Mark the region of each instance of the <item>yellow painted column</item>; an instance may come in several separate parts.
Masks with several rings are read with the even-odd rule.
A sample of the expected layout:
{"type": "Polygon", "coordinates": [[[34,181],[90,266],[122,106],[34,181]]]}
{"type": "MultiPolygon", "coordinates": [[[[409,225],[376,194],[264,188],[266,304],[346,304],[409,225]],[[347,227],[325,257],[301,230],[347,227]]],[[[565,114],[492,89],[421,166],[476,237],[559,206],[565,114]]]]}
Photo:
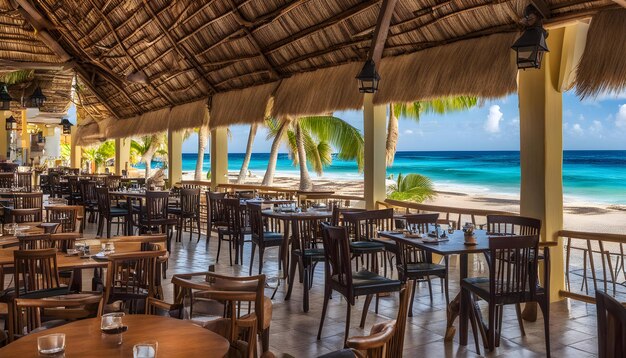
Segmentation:
{"type": "Polygon", "coordinates": [[[20,136],[20,146],[22,150],[22,165],[27,165],[29,162],[30,139],[30,135],[28,132],[28,125],[27,114],[26,109],[21,109],[21,128],[22,128],[20,136]]]}
{"type": "Polygon", "coordinates": [[[131,138],[119,138],[115,140],[115,175],[122,175],[122,170],[128,171],[130,164],[130,148],[131,138]]]}
{"type": "Polygon", "coordinates": [[[386,145],[386,105],[373,105],[373,94],[365,94],[363,111],[364,115],[364,196],[367,210],[374,210],[377,201],[384,201],[386,197],[386,145]]]}
{"type": "Polygon", "coordinates": [[[212,190],[216,190],[218,184],[228,183],[228,137],[227,133],[228,129],[227,127],[220,127],[211,130],[210,141],[210,158],[211,164],[210,168],[211,174],[211,184],[212,190]]]}
{"type": "Polygon", "coordinates": [[[183,131],[174,131],[168,130],[168,178],[170,186],[171,187],[182,180],[182,151],[183,135],[183,131]]]}
{"type": "MultiPolygon", "coordinates": [[[[545,241],[559,241],[558,232],[563,228],[562,152],[562,94],[558,89],[564,33],[564,28],[549,31],[548,44],[550,52],[545,55],[541,69],[520,71],[518,88],[520,119],[521,200],[520,205],[521,215],[541,219],[542,223],[541,239],[545,241]]],[[[564,289],[564,274],[563,245],[561,241],[557,246],[551,250],[551,301],[559,300],[559,290],[564,289]]]]}
{"type": "Polygon", "coordinates": [[[73,126],[71,129],[70,142],[70,168],[80,168],[82,171],[82,147],[76,144],[78,139],[76,135],[77,130],[77,126],[73,126]]]}
{"type": "Polygon", "coordinates": [[[9,149],[9,144],[10,142],[9,135],[11,133],[6,130],[5,122],[6,118],[10,117],[13,113],[9,111],[1,111],[2,115],[2,121],[0,127],[0,160],[5,160],[10,158],[9,149]]]}

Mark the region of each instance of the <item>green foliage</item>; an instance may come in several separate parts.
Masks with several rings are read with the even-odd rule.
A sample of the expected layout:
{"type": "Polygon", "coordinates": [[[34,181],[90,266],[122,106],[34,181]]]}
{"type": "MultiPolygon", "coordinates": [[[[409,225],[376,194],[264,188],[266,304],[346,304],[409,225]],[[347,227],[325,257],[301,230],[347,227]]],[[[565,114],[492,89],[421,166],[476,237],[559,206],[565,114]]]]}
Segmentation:
{"type": "Polygon", "coordinates": [[[62,143],[60,149],[60,155],[63,161],[67,161],[68,162],[70,161],[71,151],[71,145],[68,143],[62,143]]]}
{"type": "Polygon", "coordinates": [[[16,84],[28,81],[33,77],[34,70],[19,70],[0,75],[0,82],[10,85],[16,84]]]}
{"type": "Polygon", "coordinates": [[[470,109],[478,104],[477,97],[461,96],[457,97],[447,97],[439,98],[427,101],[420,101],[409,103],[402,103],[394,104],[394,113],[397,118],[403,117],[412,119],[419,121],[421,115],[430,113],[443,114],[470,109]]]}
{"type": "Polygon", "coordinates": [[[428,177],[418,174],[414,174],[414,173],[403,176],[400,172],[395,184],[391,185],[389,189],[388,198],[396,200],[406,201],[421,202],[427,199],[431,199],[435,197],[436,193],[434,190],[432,182],[428,177]]]}
{"type": "Polygon", "coordinates": [[[166,134],[156,134],[149,136],[143,136],[136,140],[135,139],[131,140],[131,157],[130,155],[131,164],[136,164],[140,162],[145,161],[145,155],[149,153],[151,149],[154,150],[154,156],[159,157],[163,157],[167,158],[167,149],[166,145],[167,141],[166,134]]]}
{"type": "Polygon", "coordinates": [[[82,155],[84,159],[89,161],[95,163],[96,168],[99,168],[105,164],[107,160],[111,159],[115,157],[115,146],[114,141],[107,141],[97,146],[88,147],[83,149],[82,155]]]}

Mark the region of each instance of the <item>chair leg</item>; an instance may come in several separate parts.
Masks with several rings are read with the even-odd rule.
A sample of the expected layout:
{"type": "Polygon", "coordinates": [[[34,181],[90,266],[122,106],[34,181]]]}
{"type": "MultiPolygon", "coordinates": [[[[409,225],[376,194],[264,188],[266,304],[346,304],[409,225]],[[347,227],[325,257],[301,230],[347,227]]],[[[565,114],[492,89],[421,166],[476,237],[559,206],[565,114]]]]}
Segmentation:
{"type": "Polygon", "coordinates": [[[259,248],[259,268],[258,273],[259,275],[262,274],[263,264],[264,253],[264,249],[261,245],[259,248]]]}
{"type": "Polygon", "coordinates": [[[547,298],[546,296],[546,298],[539,301],[539,305],[541,309],[544,321],[545,338],[546,350],[546,357],[548,358],[551,356],[550,347],[549,320],[549,302],[547,298]]]}
{"type": "MultiPolygon", "coordinates": [[[[216,263],[219,263],[219,258],[221,250],[221,244],[223,240],[223,235],[220,233],[218,233],[218,247],[216,257],[216,263]]],[[[207,242],[208,244],[208,240],[207,238],[207,242]]],[[[208,245],[207,243],[207,247],[208,249],[208,245]]],[[[232,262],[231,265],[232,267],[232,262]]]]}
{"type": "Polygon", "coordinates": [[[470,295],[470,299],[469,300],[470,304],[468,308],[471,326],[472,328],[472,332],[474,336],[474,341],[477,354],[480,355],[480,347],[478,339],[478,335],[479,333],[477,327],[477,321],[476,312],[474,308],[475,303],[474,300],[473,296],[470,295]]]}
{"type": "Polygon", "coordinates": [[[426,276],[426,278],[428,286],[429,292],[431,302],[432,304],[433,298],[432,285],[431,278],[428,276],[426,276]]]}
{"type": "Polygon", "coordinates": [[[109,218],[108,220],[107,218],[107,238],[108,238],[112,237],[110,236],[111,230],[111,219],[113,218],[109,218]]]}
{"type": "Polygon", "coordinates": [[[308,313],[309,309],[309,292],[310,278],[309,274],[310,266],[308,260],[304,259],[303,261],[304,267],[304,281],[303,290],[304,288],[303,295],[303,311],[308,313]]]}
{"type": "Polygon", "coordinates": [[[252,276],[252,270],[255,253],[256,247],[256,243],[254,242],[252,242],[252,245],[250,258],[249,275],[250,276],[252,276]]]}
{"type": "Polygon", "coordinates": [[[487,333],[488,349],[491,353],[495,348],[495,336],[496,308],[495,304],[489,301],[488,312],[488,331],[487,333]]]}
{"type": "Polygon", "coordinates": [[[100,216],[98,220],[98,224],[97,235],[98,236],[102,237],[103,231],[103,227],[104,221],[103,223],[104,217],[102,216],[100,216]]]}
{"type": "Polygon", "coordinates": [[[413,280],[413,288],[409,304],[409,310],[408,317],[413,317],[413,305],[415,293],[416,289],[417,281],[416,279],[413,280]]]}
{"type": "Polygon", "coordinates": [[[264,329],[261,334],[261,340],[262,352],[264,353],[269,351],[269,345],[270,329],[269,327],[265,329],[264,329]]]}
{"type": "Polygon", "coordinates": [[[516,310],[517,318],[520,330],[522,336],[526,336],[525,331],[522,316],[521,304],[519,303],[518,303],[514,306],[516,306],[516,310]]]}
{"type": "Polygon", "coordinates": [[[347,337],[348,339],[350,326],[351,306],[352,306],[349,301],[347,307],[346,321],[344,337],[344,347],[346,347],[347,337]]]}
{"type": "MultiPolygon", "coordinates": [[[[196,222],[198,230],[198,235],[197,242],[198,244],[201,238],[201,223],[199,215],[198,218],[197,217],[196,222]]],[[[207,240],[208,242],[208,239],[207,240]]]]}
{"type": "Polygon", "coordinates": [[[360,324],[360,328],[364,328],[365,323],[368,310],[369,310],[369,306],[371,302],[373,295],[369,294],[371,295],[367,295],[365,300],[363,310],[361,319],[360,324]]]}
{"type": "Polygon", "coordinates": [[[322,331],[323,325],[327,311],[328,304],[330,297],[330,289],[329,289],[327,284],[325,284],[324,297],[322,312],[319,327],[318,329],[317,340],[320,340],[322,331]]]}
{"type": "Polygon", "coordinates": [[[292,259],[290,265],[289,275],[288,280],[288,289],[285,298],[285,300],[289,300],[292,292],[294,282],[294,278],[296,269],[297,261],[295,257],[294,256],[296,255],[292,255],[292,259]]]}

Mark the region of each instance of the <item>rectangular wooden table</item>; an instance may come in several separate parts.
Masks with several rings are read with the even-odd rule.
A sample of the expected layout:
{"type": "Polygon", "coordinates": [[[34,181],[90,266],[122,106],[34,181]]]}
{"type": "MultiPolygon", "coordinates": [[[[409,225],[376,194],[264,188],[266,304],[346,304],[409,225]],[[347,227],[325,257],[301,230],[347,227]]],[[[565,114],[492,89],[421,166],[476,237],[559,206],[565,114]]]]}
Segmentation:
{"type": "MultiPolygon", "coordinates": [[[[424,243],[420,238],[407,238],[401,233],[390,231],[383,231],[379,232],[379,236],[385,239],[377,239],[382,242],[390,240],[397,242],[401,242],[432,253],[444,256],[459,254],[460,275],[459,282],[468,277],[468,254],[481,254],[489,251],[489,234],[484,230],[475,230],[474,234],[476,241],[476,245],[469,245],[465,244],[465,236],[463,230],[455,230],[453,234],[448,234],[448,240],[435,243],[424,243]]],[[[459,316],[459,343],[467,346],[469,313],[467,309],[469,299],[461,289],[460,293],[451,301],[447,311],[447,328],[445,336],[446,340],[452,340],[455,332],[454,321],[457,315],[459,316]]],[[[557,242],[540,242],[540,247],[546,248],[547,247],[556,246],[557,242]]]]}

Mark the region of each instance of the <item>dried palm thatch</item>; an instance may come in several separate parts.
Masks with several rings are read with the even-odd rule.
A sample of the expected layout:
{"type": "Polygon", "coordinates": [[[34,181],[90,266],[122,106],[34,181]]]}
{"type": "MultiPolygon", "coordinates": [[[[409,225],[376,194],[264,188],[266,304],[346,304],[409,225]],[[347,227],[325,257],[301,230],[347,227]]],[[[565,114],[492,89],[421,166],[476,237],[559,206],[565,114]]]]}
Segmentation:
{"type": "Polygon", "coordinates": [[[267,109],[267,105],[278,83],[271,83],[263,85],[251,87],[241,90],[232,91],[215,95],[212,100],[210,128],[235,124],[246,124],[258,122],[262,122],[266,115],[267,109]]]}
{"type": "Polygon", "coordinates": [[[200,127],[208,121],[208,117],[207,100],[200,100],[198,101],[192,102],[173,107],[169,115],[169,130],[176,131],[184,129],[200,127]]]}
{"type": "Polygon", "coordinates": [[[100,129],[97,122],[93,120],[86,120],[85,123],[77,127],[76,132],[76,144],[80,146],[84,146],[92,144],[98,142],[101,137],[100,129]]]}
{"type": "Polygon", "coordinates": [[[594,16],[591,22],[587,36],[586,46],[577,70],[576,87],[576,93],[582,98],[591,97],[606,93],[615,93],[626,89],[626,9],[603,11],[594,16]]]}
{"type": "Polygon", "coordinates": [[[336,110],[357,109],[363,106],[363,96],[358,90],[358,85],[355,77],[362,67],[362,63],[355,62],[344,65],[322,69],[297,75],[282,81],[274,97],[272,115],[276,117],[287,115],[297,116],[322,114],[336,110]]]}
{"type": "Polygon", "coordinates": [[[452,43],[403,56],[385,58],[381,63],[380,74],[385,80],[381,82],[379,89],[374,98],[374,102],[378,104],[409,102],[417,100],[425,100],[443,97],[463,95],[477,96],[483,98],[494,98],[504,96],[516,90],[517,67],[510,47],[519,34],[515,32],[494,35],[452,43]]]}

